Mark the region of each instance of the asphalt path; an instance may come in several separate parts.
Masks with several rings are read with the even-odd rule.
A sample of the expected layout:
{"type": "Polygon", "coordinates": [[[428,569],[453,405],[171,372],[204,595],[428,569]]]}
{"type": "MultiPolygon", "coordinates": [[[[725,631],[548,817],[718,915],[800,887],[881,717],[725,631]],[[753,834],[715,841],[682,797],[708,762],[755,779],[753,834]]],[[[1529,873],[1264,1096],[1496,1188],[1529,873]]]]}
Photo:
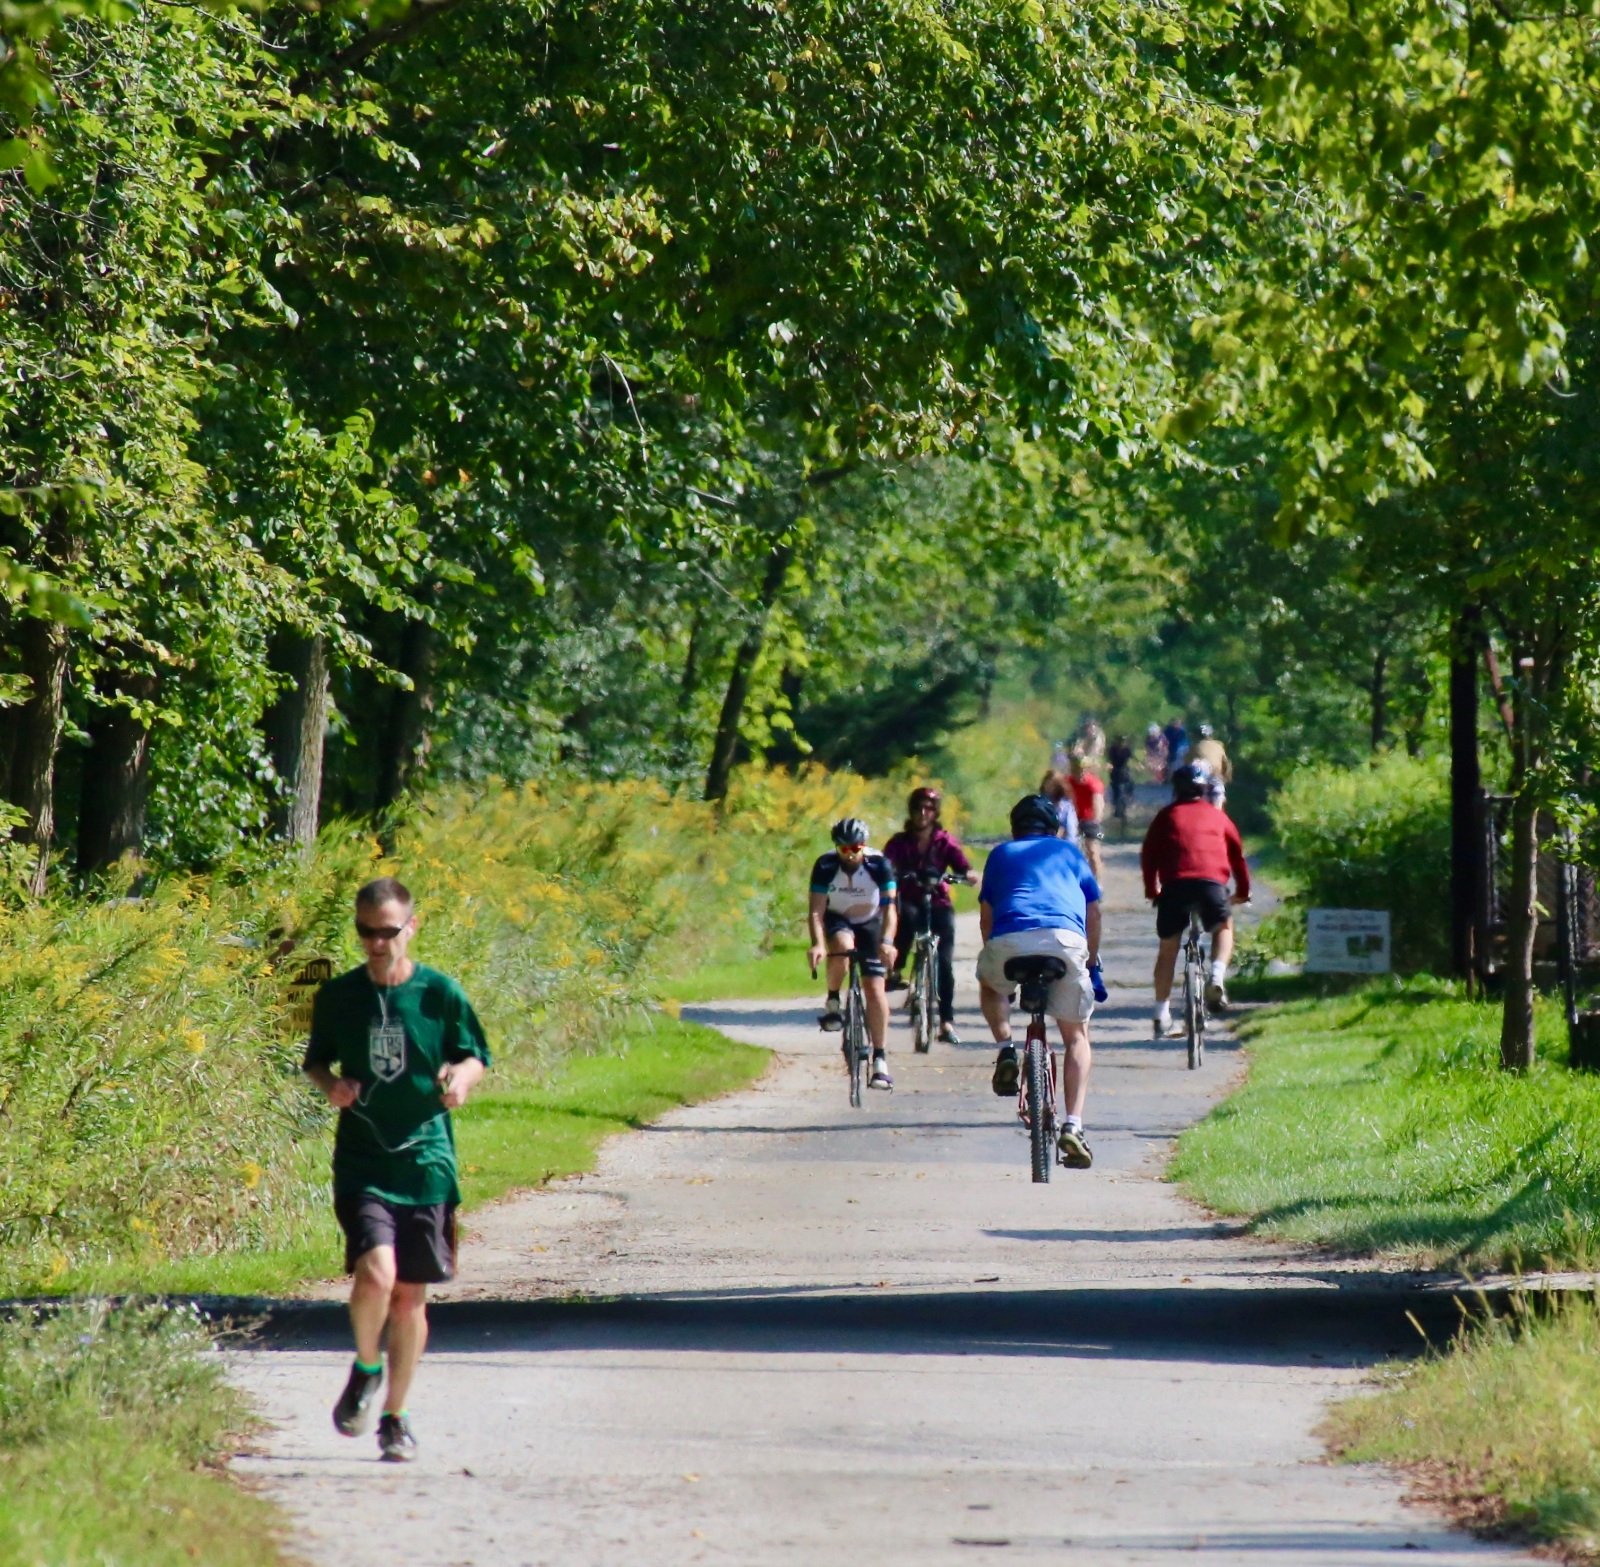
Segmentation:
{"type": "Polygon", "coordinates": [[[258,1349],[233,1355],[233,1369],[275,1425],[260,1452],[237,1463],[291,1509],[302,1554],[329,1567],[710,1563],[767,1564],[1018,1562],[1125,1564],[1183,1559],[1255,1567],[1364,1567],[1415,1550],[1442,1564],[1533,1560],[1453,1533],[1380,1472],[1325,1463],[1314,1431],[1330,1399],[1349,1393],[1374,1361],[1416,1349],[1409,1313],[1438,1335],[1456,1319],[1454,1298],[1259,1242],[1187,1203],[1161,1176],[1173,1137],[1221,1098],[1240,1067],[1232,1041],[1217,1039],[1201,1072],[1186,1070],[1182,1042],[1149,1038],[1151,918],[1139,894],[1132,846],[1108,845],[1106,966],[1113,997],[1094,1019],[1096,1058],[1086,1121],[1096,1166],[1034,1186],[1013,1103],[994,1098],[971,970],[977,935],[969,919],[960,928],[958,1024],[965,1043],[915,1057],[898,1023],[891,1056],[896,1088],[851,1111],[835,1037],[817,1031],[815,1002],[723,1004],[684,1012],[776,1052],[773,1068],[756,1086],[610,1143],[595,1175],[522,1196],[475,1215],[458,1282],[438,1292],[434,1341],[411,1402],[422,1455],[411,1467],[378,1464],[372,1439],[340,1439],[327,1418],[350,1358],[339,1306],[329,1299],[274,1313],[258,1349]]]}

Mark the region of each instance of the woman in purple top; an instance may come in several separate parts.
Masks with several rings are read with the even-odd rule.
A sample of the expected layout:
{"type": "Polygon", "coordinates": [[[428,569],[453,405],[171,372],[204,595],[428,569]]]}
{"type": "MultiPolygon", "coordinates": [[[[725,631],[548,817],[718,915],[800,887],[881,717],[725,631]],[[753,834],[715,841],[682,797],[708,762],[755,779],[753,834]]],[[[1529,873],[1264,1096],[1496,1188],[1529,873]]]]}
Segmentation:
{"type": "Polygon", "coordinates": [[[891,837],[882,851],[895,871],[900,905],[902,939],[894,972],[888,982],[890,990],[906,988],[900,971],[911,952],[927,908],[931,932],[939,937],[937,986],[940,1020],[939,1039],[952,1045],[960,1042],[953,1025],[955,916],[950,893],[943,881],[926,890],[919,880],[919,875],[952,872],[974,886],[979,880],[959,842],[941,824],[939,813],[941,794],[936,788],[920,787],[910,794],[905,829],[891,837]]]}

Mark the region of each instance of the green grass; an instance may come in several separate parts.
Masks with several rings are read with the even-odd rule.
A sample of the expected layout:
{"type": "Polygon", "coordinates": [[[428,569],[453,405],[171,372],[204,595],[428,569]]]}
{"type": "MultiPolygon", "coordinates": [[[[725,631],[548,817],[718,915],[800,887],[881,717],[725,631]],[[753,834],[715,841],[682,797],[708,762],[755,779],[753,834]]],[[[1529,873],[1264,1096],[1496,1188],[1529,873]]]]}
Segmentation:
{"type": "MultiPolygon", "coordinates": [[[[592,1169],[601,1142],[610,1135],[645,1125],[670,1109],[742,1087],[761,1074],[771,1058],[767,1051],[733,1041],[715,1030],[660,1014],[626,1024],[607,1053],[566,1058],[547,1078],[490,1073],[471,1100],[454,1118],[465,1208],[503,1196],[508,1191],[592,1169]]],[[[342,1246],[328,1203],[309,1212],[295,1246],[170,1260],[157,1253],[116,1255],[69,1271],[49,1286],[52,1293],[75,1294],[123,1292],[276,1295],[337,1274],[342,1246]]],[[[307,1153],[325,1173],[329,1154],[327,1141],[319,1139],[307,1153]]]]}
{"type": "Polygon", "coordinates": [[[1355,983],[1342,995],[1307,995],[1306,990],[1333,988],[1315,980],[1266,981],[1262,989],[1283,1000],[1241,1024],[1251,1063],[1247,1084],[1182,1138],[1170,1173],[1196,1198],[1220,1213],[1248,1216],[1256,1233],[1316,1244],[1342,1253],[1375,1254],[1414,1265],[1465,1268],[1584,1265],[1600,1253],[1600,1178],[1590,1154],[1600,1142],[1600,1079],[1566,1069],[1564,1027],[1557,1006],[1542,1002],[1538,1023],[1544,1054],[1528,1076],[1503,1073],[1498,1066],[1499,1007],[1465,1001],[1446,983],[1424,978],[1355,983]]]}
{"type": "Polygon", "coordinates": [[[713,1029],[663,1016],[630,1029],[617,1053],[570,1059],[549,1082],[505,1083],[472,1101],[456,1126],[463,1190],[468,1206],[502,1196],[506,1191],[593,1169],[600,1143],[610,1135],[647,1125],[674,1107],[704,1100],[741,1087],[760,1075],[772,1058],[766,1050],[736,1042],[713,1029]]]}
{"type": "Polygon", "coordinates": [[[112,1312],[102,1307],[76,1307],[48,1317],[17,1316],[0,1323],[0,1561],[20,1567],[176,1567],[199,1561],[213,1567],[277,1567],[284,1562],[278,1517],[269,1503],[227,1479],[218,1466],[252,1422],[244,1398],[224,1381],[221,1362],[192,1314],[131,1305],[112,1312]]]}
{"type": "Polygon", "coordinates": [[[1323,1432],[1342,1457],[1410,1465],[1427,1490],[1481,1526],[1560,1545],[1563,1556],[1600,1560],[1600,1311],[1591,1299],[1570,1296],[1552,1313],[1475,1330],[1450,1352],[1384,1373],[1385,1391],[1336,1406],[1323,1432]]]}
{"type": "Polygon", "coordinates": [[[708,964],[687,975],[660,984],[660,992],[669,1002],[690,1003],[729,999],[788,999],[814,993],[818,984],[811,979],[803,943],[778,945],[770,954],[733,962],[708,964]]]}

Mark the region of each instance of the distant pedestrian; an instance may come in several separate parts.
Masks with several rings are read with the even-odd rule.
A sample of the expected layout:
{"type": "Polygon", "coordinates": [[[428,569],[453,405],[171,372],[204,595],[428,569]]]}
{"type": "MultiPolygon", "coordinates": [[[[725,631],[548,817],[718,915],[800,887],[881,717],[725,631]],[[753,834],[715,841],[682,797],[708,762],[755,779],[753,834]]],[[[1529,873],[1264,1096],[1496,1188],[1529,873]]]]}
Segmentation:
{"type": "Polygon", "coordinates": [[[1110,768],[1110,789],[1113,813],[1121,826],[1125,829],[1134,794],[1132,766],[1133,754],[1129,736],[1119,734],[1110,745],[1108,753],[1110,768]]]}
{"type": "Polygon", "coordinates": [[[1184,720],[1181,715],[1172,719],[1162,732],[1167,748],[1166,761],[1168,778],[1187,760],[1188,738],[1184,720]]]}
{"type": "Polygon", "coordinates": [[[1048,799],[1056,806],[1064,840],[1075,844],[1080,843],[1080,829],[1070,785],[1069,763],[1061,769],[1052,768],[1045,773],[1040,783],[1039,794],[1048,799]]]}
{"type": "Polygon", "coordinates": [[[378,1431],[380,1455],[390,1461],[410,1460],[417,1452],[405,1400],[426,1343],[426,1286],[454,1277],[459,1190],[450,1110],[462,1106],[490,1063],[486,1039],[474,1010],[457,982],[410,959],[407,950],[418,925],[413,896],[400,881],[386,876],[365,884],[356,895],[355,924],[367,961],[324,984],[316,996],[303,1070],[339,1112],[333,1156],[334,1209],[345,1236],[345,1268],[353,1277],[349,1308],[356,1344],[356,1360],[332,1416],[337,1431],[353,1437],[365,1430],[383,1377],[382,1342],[387,1328],[388,1384],[378,1431]]]}
{"type": "Polygon", "coordinates": [[[1072,749],[1073,753],[1083,756],[1091,765],[1097,765],[1105,758],[1106,738],[1103,730],[1094,715],[1085,715],[1081,720],[1072,749]]]}
{"type": "Polygon", "coordinates": [[[1157,785],[1166,783],[1167,769],[1167,742],[1160,726],[1153,722],[1147,728],[1144,747],[1146,771],[1151,781],[1157,785]]]}
{"type": "Polygon", "coordinates": [[[1230,760],[1222,742],[1216,738],[1211,724],[1200,724],[1199,737],[1191,749],[1189,760],[1203,763],[1209,768],[1211,776],[1207,794],[1210,803],[1222,809],[1226,804],[1226,785],[1232,782],[1233,772],[1230,760]]]}
{"type": "Polygon", "coordinates": [[[1067,783],[1078,823],[1082,848],[1097,882],[1103,878],[1101,844],[1104,838],[1104,820],[1107,802],[1104,782],[1091,770],[1087,759],[1080,755],[1072,757],[1067,783]]]}

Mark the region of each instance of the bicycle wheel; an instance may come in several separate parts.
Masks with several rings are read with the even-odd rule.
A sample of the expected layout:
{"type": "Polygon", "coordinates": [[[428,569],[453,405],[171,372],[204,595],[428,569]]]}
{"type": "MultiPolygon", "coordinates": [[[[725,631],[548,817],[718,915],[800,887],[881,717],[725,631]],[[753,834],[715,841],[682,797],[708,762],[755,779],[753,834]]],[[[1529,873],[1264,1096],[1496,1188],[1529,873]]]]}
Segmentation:
{"type": "Polygon", "coordinates": [[[846,1036],[850,1087],[850,1103],[853,1108],[860,1108],[862,1103],[862,1087],[864,1066],[867,1053],[862,998],[858,989],[853,987],[847,1003],[845,1038],[846,1036]]]}
{"type": "Polygon", "coordinates": [[[1050,1079],[1047,1044],[1041,1040],[1028,1040],[1026,1052],[1027,1092],[1031,1154],[1032,1180],[1036,1183],[1049,1181],[1054,1160],[1053,1133],[1053,1107],[1050,1090],[1050,1079]]]}
{"type": "Polygon", "coordinates": [[[1199,1068],[1203,1062],[1205,1011],[1200,965],[1191,951],[1186,957],[1184,976],[1185,1006],[1185,1019],[1188,1067],[1192,1070],[1199,1068]]]}
{"type": "Polygon", "coordinates": [[[936,936],[923,945],[919,952],[915,978],[916,996],[914,1012],[914,1050],[919,1053],[927,1053],[931,1046],[933,1030],[934,980],[936,969],[937,941],[936,936]]]}

